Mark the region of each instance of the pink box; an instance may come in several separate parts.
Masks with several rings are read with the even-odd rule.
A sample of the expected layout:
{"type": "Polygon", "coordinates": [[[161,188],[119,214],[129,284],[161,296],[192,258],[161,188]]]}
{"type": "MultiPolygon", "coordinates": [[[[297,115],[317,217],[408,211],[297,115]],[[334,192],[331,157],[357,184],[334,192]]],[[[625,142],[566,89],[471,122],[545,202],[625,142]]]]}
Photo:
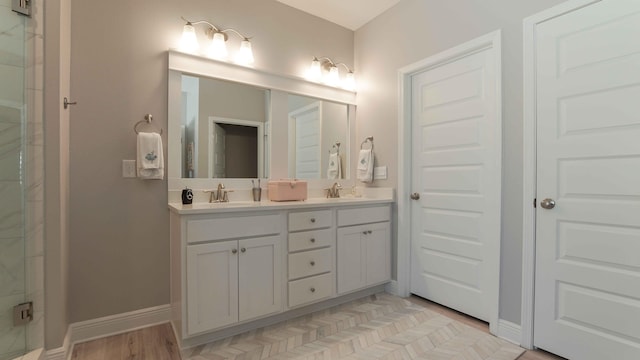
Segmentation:
{"type": "Polygon", "coordinates": [[[268,198],[272,201],[292,201],[307,200],[307,182],[303,180],[291,179],[284,179],[282,180],[272,180],[268,181],[268,198]]]}

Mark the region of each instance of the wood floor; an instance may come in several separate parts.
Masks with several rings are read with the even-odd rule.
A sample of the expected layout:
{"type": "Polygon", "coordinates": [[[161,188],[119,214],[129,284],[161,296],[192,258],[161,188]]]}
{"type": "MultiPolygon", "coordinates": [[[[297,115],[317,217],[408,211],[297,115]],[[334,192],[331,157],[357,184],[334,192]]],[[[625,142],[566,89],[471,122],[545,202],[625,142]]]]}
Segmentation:
{"type": "MultiPolygon", "coordinates": [[[[181,360],[170,324],[163,324],[157,326],[78,344],[74,345],[71,360],[181,360]]],[[[419,305],[484,332],[489,333],[488,325],[483,322],[442,306],[412,295],[408,300],[415,304],[419,305]]],[[[527,351],[517,359],[520,360],[561,360],[564,359],[542,351],[527,351]]]]}

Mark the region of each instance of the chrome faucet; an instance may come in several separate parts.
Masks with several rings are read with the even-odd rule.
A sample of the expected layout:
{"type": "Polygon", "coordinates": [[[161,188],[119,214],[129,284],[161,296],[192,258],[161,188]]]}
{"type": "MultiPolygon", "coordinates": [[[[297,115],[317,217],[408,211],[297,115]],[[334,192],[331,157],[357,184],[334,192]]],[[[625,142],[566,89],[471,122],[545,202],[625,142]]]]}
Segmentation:
{"type": "Polygon", "coordinates": [[[342,186],[337,182],[336,182],[329,188],[325,189],[327,192],[327,198],[339,198],[340,196],[340,192],[339,192],[342,188],[342,186]]]}
{"type": "Polygon", "coordinates": [[[219,183],[217,187],[217,190],[206,190],[205,192],[211,193],[210,194],[209,203],[229,202],[228,196],[228,192],[232,192],[234,190],[226,190],[224,185],[223,183],[219,183]]]}

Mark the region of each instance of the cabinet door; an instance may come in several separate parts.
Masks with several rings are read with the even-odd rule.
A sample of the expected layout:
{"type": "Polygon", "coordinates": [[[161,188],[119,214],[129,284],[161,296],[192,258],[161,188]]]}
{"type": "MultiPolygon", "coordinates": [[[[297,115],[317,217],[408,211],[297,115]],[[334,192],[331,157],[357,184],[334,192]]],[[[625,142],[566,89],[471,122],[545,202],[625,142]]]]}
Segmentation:
{"type": "Polygon", "coordinates": [[[285,240],[278,236],[254,238],[239,241],[239,320],[242,321],[273,313],[282,311],[282,280],[284,272],[282,264],[282,244],[285,240]]]}
{"type": "Polygon", "coordinates": [[[364,226],[353,226],[338,229],[337,244],[337,290],[339,294],[352,291],[366,286],[366,268],[365,270],[366,260],[363,245],[363,240],[366,230],[364,226]]]}
{"type": "Polygon", "coordinates": [[[365,226],[367,234],[364,238],[364,243],[366,258],[366,285],[378,284],[390,280],[391,274],[391,261],[390,222],[383,222],[365,226]]]}
{"type": "Polygon", "coordinates": [[[187,305],[188,333],[191,335],[234,323],[238,321],[238,262],[237,245],[237,241],[222,242],[187,246],[187,305]]]}

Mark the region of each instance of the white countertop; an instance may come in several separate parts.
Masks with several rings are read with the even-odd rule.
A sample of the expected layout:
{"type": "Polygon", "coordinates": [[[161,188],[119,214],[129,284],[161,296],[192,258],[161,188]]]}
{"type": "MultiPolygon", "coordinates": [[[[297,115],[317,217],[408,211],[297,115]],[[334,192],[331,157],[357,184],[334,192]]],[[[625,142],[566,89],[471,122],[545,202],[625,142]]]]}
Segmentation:
{"type": "Polygon", "coordinates": [[[239,212],[245,211],[282,210],[312,208],[327,206],[328,207],[339,207],[357,205],[384,204],[394,202],[393,196],[379,197],[360,197],[346,196],[339,198],[312,198],[302,201],[289,201],[279,202],[264,200],[259,202],[249,201],[232,201],[224,203],[216,203],[200,202],[189,205],[184,205],[181,203],[168,203],[171,212],[184,215],[189,214],[197,214],[239,212]]]}

